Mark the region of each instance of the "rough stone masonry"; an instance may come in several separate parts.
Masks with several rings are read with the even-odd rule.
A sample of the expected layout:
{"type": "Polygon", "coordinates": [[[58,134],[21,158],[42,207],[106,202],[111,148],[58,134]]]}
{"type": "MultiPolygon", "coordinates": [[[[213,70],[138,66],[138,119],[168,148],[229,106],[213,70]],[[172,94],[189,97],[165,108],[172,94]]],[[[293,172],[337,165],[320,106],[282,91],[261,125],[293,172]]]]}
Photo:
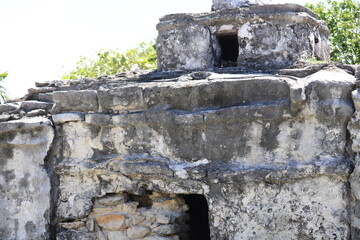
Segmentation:
{"type": "Polygon", "coordinates": [[[90,79],[37,83],[21,101],[0,104],[0,240],[36,240],[40,239],[77,240],[179,240],[304,239],[360,239],[360,175],[359,166],[360,138],[360,67],[329,63],[306,64],[304,58],[328,59],[328,29],[309,9],[296,5],[258,5],[244,4],[240,1],[227,1],[238,4],[229,8],[226,1],[214,0],[213,12],[193,15],[187,14],[165,16],[158,25],[159,33],[157,47],[159,62],[159,71],[146,72],[137,71],[90,79]]]}

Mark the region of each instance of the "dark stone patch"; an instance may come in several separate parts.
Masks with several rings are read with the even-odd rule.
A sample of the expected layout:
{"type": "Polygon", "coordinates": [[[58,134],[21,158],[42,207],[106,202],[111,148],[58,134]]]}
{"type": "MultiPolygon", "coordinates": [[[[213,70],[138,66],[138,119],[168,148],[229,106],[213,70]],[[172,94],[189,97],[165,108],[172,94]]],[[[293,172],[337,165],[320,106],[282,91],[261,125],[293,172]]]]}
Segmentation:
{"type": "Polygon", "coordinates": [[[278,144],[277,137],[280,132],[279,127],[279,123],[277,123],[271,122],[269,126],[266,126],[267,123],[263,124],[266,125],[263,127],[261,139],[260,144],[261,148],[262,147],[268,151],[271,151],[277,148],[278,146],[278,144]]]}
{"type": "Polygon", "coordinates": [[[14,170],[4,170],[6,171],[1,171],[0,173],[4,178],[6,182],[9,182],[15,179],[15,175],[14,170]]]}
{"type": "Polygon", "coordinates": [[[4,168],[7,163],[8,159],[14,158],[13,157],[13,155],[14,147],[10,145],[6,144],[7,145],[0,145],[0,166],[4,168]]]}
{"type": "Polygon", "coordinates": [[[295,140],[299,140],[301,137],[303,133],[303,131],[299,129],[296,129],[292,130],[290,134],[291,138],[295,140]]]}
{"type": "Polygon", "coordinates": [[[67,230],[69,231],[62,232],[58,234],[56,239],[59,240],[93,240],[95,239],[92,233],[85,232],[81,231],[71,230],[67,230]]]}
{"type": "Polygon", "coordinates": [[[27,235],[27,239],[30,239],[36,231],[36,226],[32,221],[28,221],[25,225],[25,230],[27,235]]]}
{"type": "Polygon", "coordinates": [[[19,186],[25,189],[28,188],[29,184],[29,179],[28,179],[30,175],[29,173],[26,173],[24,177],[19,180],[19,186]]]}
{"type": "Polygon", "coordinates": [[[358,218],[360,218],[360,202],[358,199],[355,204],[354,211],[354,215],[358,218]]]}
{"type": "Polygon", "coordinates": [[[351,230],[351,235],[352,239],[360,239],[360,229],[355,227],[352,227],[351,230]]]}
{"type": "Polygon", "coordinates": [[[98,125],[93,125],[90,127],[91,135],[91,139],[93,139],[97,137],[101,131],[102,127],[98,125]]]}

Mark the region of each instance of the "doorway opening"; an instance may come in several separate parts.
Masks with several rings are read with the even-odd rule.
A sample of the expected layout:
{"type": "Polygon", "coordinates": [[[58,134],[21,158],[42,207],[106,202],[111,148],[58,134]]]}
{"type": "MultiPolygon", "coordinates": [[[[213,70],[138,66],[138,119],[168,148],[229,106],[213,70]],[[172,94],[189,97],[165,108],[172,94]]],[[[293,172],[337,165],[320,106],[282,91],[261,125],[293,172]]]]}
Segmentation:
{"type": "Polygon", "coordinates": [[[189,215],[189,221],[186,223],[190,226],[189,239],[192,240],[210,240],[210,235],[209,222],[208,211],[209,211],[207,202],[206,198],[202,195],[194,194],[188,195],[183,195],[184,200],[189,207],[189,209],[187,212],[189,215]]]}
{"type": "Polygon", "coordinates": [[[238,38],[236,34],[231,34],[233,35],[222,35],[218,36],[218,40],[220,45],[221,51],[221,66],[219,67],[236,67],[237,65],[237,60],[239,53],[239,47],[238,38]]]}

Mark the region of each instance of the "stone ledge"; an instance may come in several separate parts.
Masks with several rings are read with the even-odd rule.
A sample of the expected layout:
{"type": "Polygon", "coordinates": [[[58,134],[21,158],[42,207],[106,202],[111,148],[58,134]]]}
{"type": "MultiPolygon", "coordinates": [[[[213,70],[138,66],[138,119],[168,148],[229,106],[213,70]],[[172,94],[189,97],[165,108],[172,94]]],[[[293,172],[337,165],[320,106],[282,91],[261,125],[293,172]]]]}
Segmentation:
{"type": "Polygon", "coordinates": [[[215,166],[208,167],[208,178],[213,182],[214,180],[222,183],[259,181],[264,182],[270,182],[274,183],[285,182],[309,178],[315,177],[326,176],[344,177],[345,178],[349,177],[354,168],[353,163],[348,160],[336,159],[335,160],[323,161],[319,160],[309,163],[292,163],[285,165],[275,165],[252,166],[246,167],[242,166],[230,165],[227,167],[224,165],[218,168],[215,166]]]}
{"type": "Polygon", "coordinates": [[[18,131],[21,130],[33,129],[39,127],[46,126],[52,126],[52,125],[51,121],[46,118],[38,117],[34,118],[25,118],[18,120],[14,120],[0,123],[0,132],[18,131]]]}

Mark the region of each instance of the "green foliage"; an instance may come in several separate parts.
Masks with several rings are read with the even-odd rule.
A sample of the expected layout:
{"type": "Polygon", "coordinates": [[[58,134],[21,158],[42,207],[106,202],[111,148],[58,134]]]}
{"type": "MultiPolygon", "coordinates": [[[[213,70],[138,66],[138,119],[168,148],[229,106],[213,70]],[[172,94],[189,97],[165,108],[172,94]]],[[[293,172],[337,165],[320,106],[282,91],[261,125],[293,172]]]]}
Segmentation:
{"type": "Polygon", "coordinates": [[[309,8],[319,15],[319,19],[324,20],[327,24],[331,33],[330,35],[331,49],[331,60],[348,64],[360,64],[360,5],[359,0],[343,0],[341,1],[329,0],[325,3],[319,3],[315,5],[311,4],[306,4],[309,8]]]}
{"type": "Polygon", "coordinates": [[[138,45],[135,49],[130,49],[123,53],[111,50],[102,50],[97,53],[97,59],[89,59],[83,56],[80,59],[78,63],[77,61],[76,69],[68,74],[61,78],[66,79],[96,78],[103,75],[111,75],[129,70],[136,69],[151,69],[156,68],[156,55],[155,46],[154,42],[148,43],[143,42],[138,45]]]}
{"type": "Polygon", "coordinates": [[[6,102],[4,101],[8,98],[7,97],[6,91],[3,85],[4,80],[8,75],[8,73],[7,72],[1,73],[0,74],[0,103],[6,102]]]}

